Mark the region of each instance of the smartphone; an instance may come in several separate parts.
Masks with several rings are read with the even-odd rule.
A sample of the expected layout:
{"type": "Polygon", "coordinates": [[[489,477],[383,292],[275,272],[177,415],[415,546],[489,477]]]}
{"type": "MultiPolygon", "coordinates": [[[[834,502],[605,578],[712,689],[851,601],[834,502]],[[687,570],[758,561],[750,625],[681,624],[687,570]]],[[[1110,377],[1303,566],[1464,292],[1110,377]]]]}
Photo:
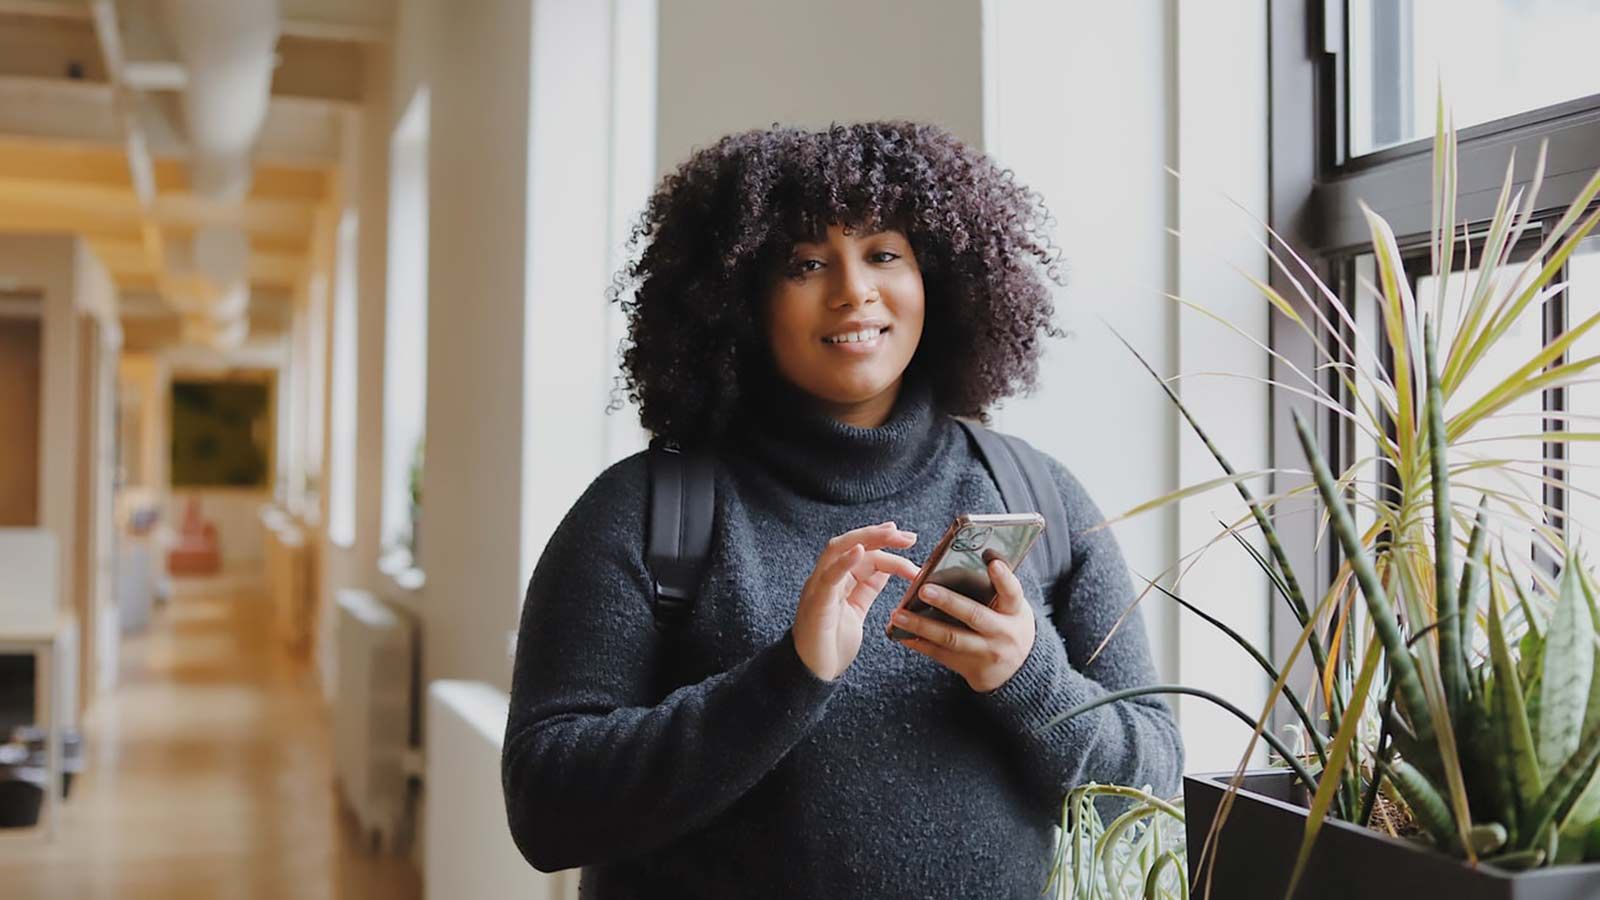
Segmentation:
{"type": "MultiPolygon", "coordinates": [[[[962,514],[954,520],[932,552],[896,608],[952,624],[962,624],[941,610],[928,605],[920,596],[921,587],[929,583],[942,586],[986,605],[992,604],[995,594],[988,572],[988,563],[998,557],[1015,571],[1046,527],[1044,517],[1036,513],[1004,514],[962,514]]],[[[916,635],[890,623],[886,635],[895,640],[916,635]]]]}

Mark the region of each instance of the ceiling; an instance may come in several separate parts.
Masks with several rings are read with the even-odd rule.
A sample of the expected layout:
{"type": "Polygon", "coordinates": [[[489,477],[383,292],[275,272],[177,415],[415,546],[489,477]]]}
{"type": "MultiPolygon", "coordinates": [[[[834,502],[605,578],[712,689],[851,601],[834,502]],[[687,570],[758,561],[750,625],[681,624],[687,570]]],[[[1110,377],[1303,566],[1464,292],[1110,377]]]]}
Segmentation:
{"type": "MultiPolygon", "coordinates": [[[[172,46],[161,0],[0,0],[0,233],[70,232],[81,235],[108,268],[124,299],[125,338],[129,349],[168,344],[178,332],[178,311],[153,300],[172,295],[174,248],[190,243],[199,229],[238,228],[248,239],[249,326],[253,334],[280,334],[288,322],[287,308],[317,266],[332,257],[317,246],[332,241],[339,196],[339,161],[365,90],[366,52],[388,39],[393,20],[393,0],[279,0],[279,27],[264,118],[251,148],[248,191],[223,199],[191,187],[192,149],[179,108],[189,73],[172,46]]],[[[207,0],[242,4],[263,0],[207,0]]]]}

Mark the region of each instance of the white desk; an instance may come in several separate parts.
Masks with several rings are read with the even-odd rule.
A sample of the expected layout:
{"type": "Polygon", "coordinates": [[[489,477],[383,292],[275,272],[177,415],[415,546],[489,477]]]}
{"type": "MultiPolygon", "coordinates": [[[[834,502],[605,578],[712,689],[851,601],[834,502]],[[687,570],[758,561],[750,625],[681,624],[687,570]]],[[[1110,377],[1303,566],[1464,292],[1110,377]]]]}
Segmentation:
{"type": "Polygon", "coordinates": [[[61,661],[67,657],[65,646],[73,625],[68,619],[58,617],[53,626],[30,628],[0,628],[0,653],[11,654],[21,653],[32,655],[36,660],[36,697],[45,699],[43,703],[36,702],[36,719],[40,707],[47,708],[45,789],[41,814],[43,833],[46,840],[54,841],[58,830],[58,810],[64,766],[62,724],[67,718],[63,709],[62,674],[59,669],[61,661]]]}

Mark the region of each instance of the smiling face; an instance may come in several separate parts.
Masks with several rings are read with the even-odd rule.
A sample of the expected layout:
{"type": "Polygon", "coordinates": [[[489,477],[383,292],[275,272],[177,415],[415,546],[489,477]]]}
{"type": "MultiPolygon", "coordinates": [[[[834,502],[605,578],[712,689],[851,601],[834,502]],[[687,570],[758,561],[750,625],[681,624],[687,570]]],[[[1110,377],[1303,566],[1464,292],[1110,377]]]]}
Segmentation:
{"type": "Polygon", "coordinates": [[[777,371],[786,381],[808,394],[835,419],[860,427],[876,427],[887,419],[923,332],[925,303],[922,276],[908,238],[893,228],[867,235],[832,224],[821,242],[795,244],[786,263],[769,283],[767,332],[777,371]]]}

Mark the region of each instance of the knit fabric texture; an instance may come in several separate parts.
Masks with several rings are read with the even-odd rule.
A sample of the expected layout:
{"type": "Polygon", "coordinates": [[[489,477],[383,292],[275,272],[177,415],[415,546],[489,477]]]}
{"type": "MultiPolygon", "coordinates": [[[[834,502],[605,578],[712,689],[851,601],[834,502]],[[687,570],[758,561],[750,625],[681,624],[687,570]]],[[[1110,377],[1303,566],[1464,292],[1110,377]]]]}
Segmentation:
{"type": "Polygon", "coordinates": [[[786,403],[771,404],[717,460],[714,538],[692,614],[682,624],[658,624],[644,554],[650,489],[645,453],[621,460],[594,480],[554,532],[531,578],[521,619],[501,769],[510,830],[525,859],[543,872],[581,866],[581,897],[599,900],[640,897],[945,898],[1034,898],[1044,889],[1064,795],[1084,781],[1145,786],[1173,795],[1183,766],[1183,747],[1169,706],[1157,696],[1123,700],[1041,730],[1050,717],[1111,691],[1156,681],[1140,615],[1129,615],[1099,655],[1088,660],[1135,596],[1126,564],[1110,530],[1085,531],[1105,517],[1067,467],[1049,461],[1071,525],[1072,570],[1058,579],[1051,615],[1040,612],[1040,587],[1027,568],[1018,573],[1036,616],[1036,641],[1020,669],[996,691],[975,693],[959,675],[884,636],[888,617],[907,585],[893,578],[870,611],[859,656],[831,683],[815,676],[798,657],[790,631],[801,589],[827,539],[850,529],[889,520],[920,535],[905,555],[920,565],[956,514],[1005,511],[998,489],[960,423],[936,411],[928,389],[908,383],[882,427],[860,429],[786,403]]]}

